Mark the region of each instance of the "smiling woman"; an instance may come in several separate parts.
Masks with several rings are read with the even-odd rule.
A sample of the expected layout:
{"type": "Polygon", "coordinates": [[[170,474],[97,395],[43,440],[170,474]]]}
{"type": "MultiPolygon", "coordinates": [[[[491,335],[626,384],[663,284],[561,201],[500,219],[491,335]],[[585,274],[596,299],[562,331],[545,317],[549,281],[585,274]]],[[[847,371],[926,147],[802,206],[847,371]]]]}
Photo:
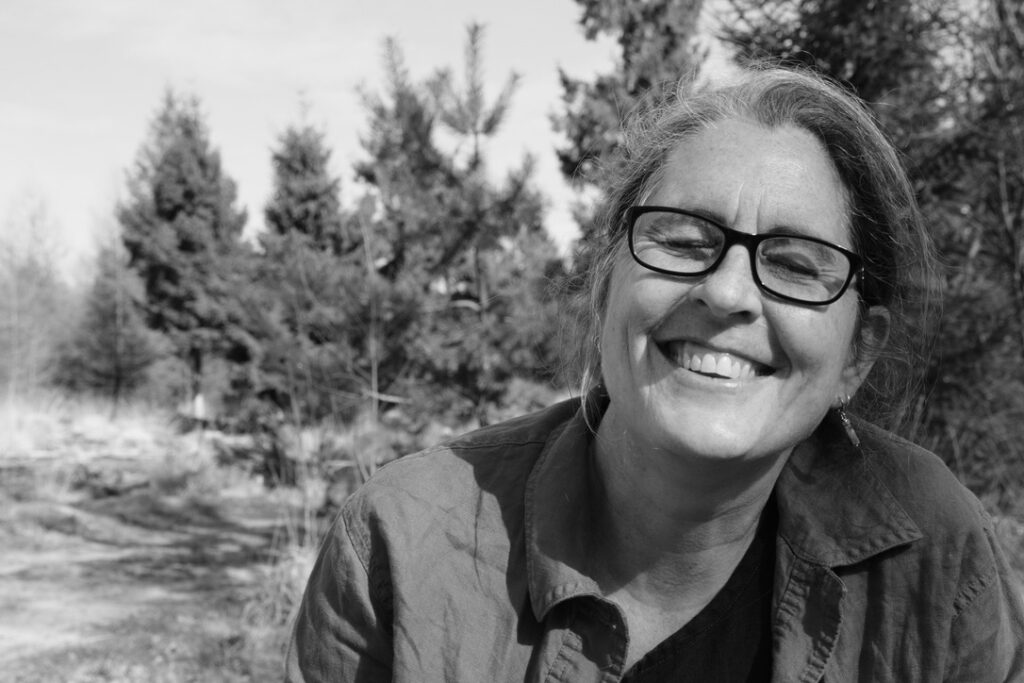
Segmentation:
{"type": "MultiPolygon", "coordinates": [[[[668,277],[665,266],[678,259],[680,269],[689,270],[676,244],[661,247],[662,256],[634,246],[635,264],[623,248],[617,248],[601,334],[603,383],[613,400],[598,429],[598,455],[609,443],[609,459],[638,452],[664,453],[670,459],[691,456],[700,461],[714,453],[745,460],[775,458],[776,466],[765,468],[765,496],[793,446],[809,436],[837,397],[855,394],[874,359],[857,355],[852,342],[860,313],[857,293],[823,274],[793,261],[785,274],[765,264],[775,241],[846,249],[851,243],[843,185],[822,146],[810,133],[790,125],[769,128],[746,120],[730,119],[712,124],[678,143],[649,193],[651,205],[678,207],[696,216],[715,216],[736,230],[721,235],[744,235],[752,240],[728,248],[726,239],[704,240],[708,264],[689,277],[668,277]],[[719,376],[717,365],[734,363],[754,369],[744,380],[719,376]],[[702,357],[699,371],[677,361],[688,354],[702,357]],[[652,259],[663,265],[655,273],[649,265],[652,259]],[[765,293],[764,279],[775,285],[765,293]]],[[[865,311],[860,333],[878,335],[867,348],[877,348],[887,329],[885,310],[873,306],[865,311]]],[[[647,221],[631,228],[632,244],[649,232],[647,221]]],[[[724,463],[716,474],[730,478],[724,463]]],[[[640,220],[654,214],[631,212],[640,220]]],[[[717,229],[704,218],[708,233],[717,229]]]]}
{"type": "Polygon", "coordinates": [[[583,399],[482,430],[385,467],[348,501],[326,542],[302,602],[289,659],[291,680],[764,681],[1008,681],[1024,677],[1024,608],[982,508],[934,456],[851,414],[857,405],[876,417],[899,409],[903,396],[888,389],[912,384],[897,370],[911,366],[922,284],[933,266],[930,243],[897,155],[860,103],[833,84],[809,74],[767,67],[749,71],[733,86],[682,95],[636,123],[628,140],[622,176],[609,193],[587,272],[589,303],[581,342],[583,399]]]}

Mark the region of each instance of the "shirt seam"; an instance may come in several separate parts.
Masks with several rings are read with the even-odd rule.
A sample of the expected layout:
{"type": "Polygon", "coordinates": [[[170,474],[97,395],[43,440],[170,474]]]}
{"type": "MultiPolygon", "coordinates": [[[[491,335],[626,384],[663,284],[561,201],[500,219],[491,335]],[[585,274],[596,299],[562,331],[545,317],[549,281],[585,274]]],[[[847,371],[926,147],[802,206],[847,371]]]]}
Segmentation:
{"type": "Polygon", "coordinates": [[[952,621],[955,624],[963,614],[969,610],[981,597],[998,584],[998,572],[994,569],[988,573],[977,576],[965,583],[963,587],[956,595],[953,602],[954,610],[952,621]]]}
{"type": "Polygon", "coordinates": [[[353,536],[349,524],[348,520],[344,514],[339,517],[342,524],[342,529],[345,534],[349,545],[351,546],[358,561],[368,579],[370,578],[370,574],[368,562],[363,556],[363,552],[364,548],[359,544],[353,536]]]}
{"type": "Polygon", "coordinates": [[[560,643],[551,667],[549,671],[549,680],[553,680],[565,683],[571,680],[568,676],[572,662],[572,657],[565,653],[570,652],[574,654],[579,652],[581,648],[581,641],[579,636],[570,626],[563,631],[560,643]]]}
{"type": "Polygon", "coordinates": [[[835,552],[821,553],[814,547],[821,539],[809,534],[803,537],[799,543],[792,539],[780,525],[778,533],[796,557],[816,566],[832,569],[839,567],[850,567],[870,560],[885,552],[901,547],[911,545],[923,538],[923,534],[876,469],[871,463],[869,458],[865,460],[867,470],[876,485],[885,491],[886,496],[876,496],[875,504],[881,506],[890,520],[901,519],[898,527],[888,526],[884,530],[856,543],[852,543],[845,537],[842,544],[836,544],[835,552]]]}
{"type": "Polygon", "coordinates": [[[469,443],[471,444],[455,443],[449,444],[445,447],[441,447],[439,450],[449,450],[453,452],[469,450],[492,449],[497,447],[516,446],[542,446],[546,444],[546,440],[540,439],[533,439],[524,441],[500,441],[481,443],[469,443]]]}

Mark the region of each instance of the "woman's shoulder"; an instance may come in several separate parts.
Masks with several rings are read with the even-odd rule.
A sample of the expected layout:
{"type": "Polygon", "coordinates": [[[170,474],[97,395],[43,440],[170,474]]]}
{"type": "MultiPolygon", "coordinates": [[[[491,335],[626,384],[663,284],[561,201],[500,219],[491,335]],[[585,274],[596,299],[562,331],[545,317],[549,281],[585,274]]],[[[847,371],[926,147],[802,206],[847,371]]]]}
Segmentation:
{"type": "Polygon", "coordinates": [[[858,426],[862,450],[881,483],[919,528],[922,537],[896,556],[909,560],[902,573],[918,580],[918,590],[930,596],[930,609],[937,610],[946,594],[958,629],[949,639],[961,653],[948,653],[951,659],[961,663],[963,680],[986,680],[970,672],[987,671],[998,663],[988,655],[1003,659],[1000,665],[1006,666],[1011,652],[1016,652],[1016,667],[1023,667],[1024,608],[1020,592],[1023,587],[1013,574],[996,534],[993,521],[978,498],[963,485],[939,457],[927,450],[887,431],[868,425],[858,426]]]}
{"type": "Polygon", "coordinates": [[[917,553],[923,557],[930,557],[944,565],[955,565],[961,581],[976,588],[995,580],[1002,562],[992,519],[978,498],[963,484],[937,455],[903,438],[877,427],[866,425],[858,428],[862,443],[861,447],[880,485],[884,486],[921,532],[922,539],[914,545],[917,553]]]}
{"type": "Polygon", "coordinates": [[[385,523],[390,521],[412,527],[417,527],[443,516],[461,517],[492,505],[504,508],[520,504],[530,472],[547,443],[577,413],[578,401],[564,401],[540,411],[482,428],[385,464],[349,496],[342,507],[342,515],[348,524],[385,523]]]}
{"type": "Polygon", "coordinates": [[[476,478],[490,470],[497,469],[507,471],[519,465],[530,467],[552,435],[575,414],[578,402],[568,400],[529,414],[477,429],[389,462],[376,471],[359,490],[373,494],[409,488],[437,487],[450,494],[452,479],[467,476],[476,478]]]}
{"type": "Polygon", "coordinates": [[[898,435],[869,423],[859,423],[856,430],[861,439],[861,450],[870,466],[878,473],[879,480],[918,523],[928,526],[937,522],[947,528],[961,529],[964,525],[972,527],[989,525],[990,520],[978,498],[960,481],[941,458],[934,453],[898,435]]]}
{"type": "Polygon", "coordinates": [[[834,566],[854,565],[873,557],[901,558],[899,562],[924,562],[967,554],[989,545],[992,524],[977,498],[961,484],[939,457],[924,448],[859,419],[853,423],[860,442],[855,447],[838,422],[824,422],[805,448],[795,450],[778,483],[781,531],[800,555],[834,566]],[[885,553],[900,547],[898,554],[885,553]]]}

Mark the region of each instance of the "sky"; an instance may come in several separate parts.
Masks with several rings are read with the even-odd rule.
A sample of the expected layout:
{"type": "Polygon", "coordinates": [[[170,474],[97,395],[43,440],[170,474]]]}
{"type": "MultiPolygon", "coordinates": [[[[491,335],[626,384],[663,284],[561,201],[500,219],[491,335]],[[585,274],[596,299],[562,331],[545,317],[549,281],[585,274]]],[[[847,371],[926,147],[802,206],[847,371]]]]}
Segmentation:
{"type": "Polygon", "coordinates": [[[507,122],[488,148],[493,174],[499,175],[531,152],[536,158],[536,182],[552,199],[545,224],[563,247],[575,233],[568,209],[572,196],[558,172],[554,151],[558,141],[549,118],[560,109],[559,66],[575,77],[590,78],[611,68],[616,50],[613,41],[587,42],[578,25],[580,6],[570,0],[516,0],[510,3],[481,0],[174,0],[5,0],[0,22],[0,240],[17,245],[45,245],[65,273],[85,273],[98,244],[117,234],[113,208],[127,195],[127,179],[167,88],[198,97],[225,172],[237,182],[240,204],[248,210],[250,232],[263,226],[262,212],[272,188],[270,156],[280,134],[290,125],[307,122],[323,130],[332,153],[333,173],[341,179],[343,204],[356,201],[351,167],[362,155],[358,140],[367,127],[358,87],[379,88],[384,37],[398,38],[413,78],[420,79],[447,65],[460,77],[466,25],[472,21],[485,23],[484,66],[491,97],[496,95],[513,69],[522,76],[507,122]]]}

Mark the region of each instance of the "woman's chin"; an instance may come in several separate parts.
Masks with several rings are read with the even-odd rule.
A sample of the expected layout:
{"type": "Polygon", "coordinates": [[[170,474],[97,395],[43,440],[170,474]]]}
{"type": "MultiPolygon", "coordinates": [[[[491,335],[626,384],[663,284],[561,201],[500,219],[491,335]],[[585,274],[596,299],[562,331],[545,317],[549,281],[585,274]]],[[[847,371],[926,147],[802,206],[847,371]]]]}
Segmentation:
{"type": "Polygon", "coordinates": [[[699,400],[684,400],[680,397],[671,403],[659,402],[672,407],[667,410],[652,409],[648,413],[650,420],[645,430],[648,438],[644,439],[653,448],[693,462],[721,462],[730,461],[743,462],[773,457],[788,451],[795,442],[801,440],[799,430],[779,419],[775,419],[772,412],[760,406],[715,399],[706,395],[699,400]]]}

